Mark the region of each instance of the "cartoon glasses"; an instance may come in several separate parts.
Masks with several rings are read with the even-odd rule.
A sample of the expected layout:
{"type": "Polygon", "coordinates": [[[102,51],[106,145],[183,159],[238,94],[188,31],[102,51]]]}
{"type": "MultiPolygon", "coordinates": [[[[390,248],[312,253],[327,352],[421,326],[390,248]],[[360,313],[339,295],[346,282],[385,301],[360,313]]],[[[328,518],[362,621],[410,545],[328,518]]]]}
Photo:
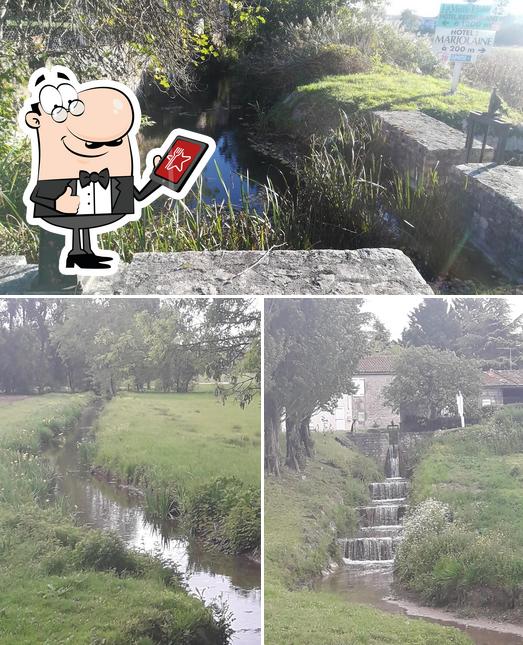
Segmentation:
{"type": "Polygon", "coordinates": [[[80,116],[85,111],[85,105],[78,97],[77,93],[73,86],[68,83],[63,83],[57,87],[50,85],[44,86],[40,92],[39,97],[39,102],[44,112],[51,115],[52,119],[58,123],[64,122],[67,118],[68,114],[75,116],[80,116]]]}

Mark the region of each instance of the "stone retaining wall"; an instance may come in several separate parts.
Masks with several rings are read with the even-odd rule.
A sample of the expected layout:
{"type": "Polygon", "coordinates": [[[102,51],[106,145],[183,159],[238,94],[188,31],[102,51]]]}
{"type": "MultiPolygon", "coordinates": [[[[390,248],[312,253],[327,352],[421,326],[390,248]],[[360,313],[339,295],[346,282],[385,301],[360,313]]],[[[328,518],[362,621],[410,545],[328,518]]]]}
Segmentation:
{"type": "Polygon", "coordinates": [[[347,441],[346,445],[351,445],[368,457],[374,459],[380,468],[384,469],[390,442],[388,432],[376,431],[377,432],[355,433],[347,434],[347,441]]]}
{"type": "MultiPolygon", "coordinates": [[[[466,138],[464,133],[419,111],[378,111],[373,113],[381,126],[385,141],[392,159],[399,169],[405,172],[409,172],[412,177],[416,177],[426,173],[437,167],[439,174],[447,174],[452,166],[465,163],[466,159],[466,152],[465,148],[466,138]]],[[[473,147],[471,161],[479,161],[480,157],[481,145],[476,141],[473,147]]],[[[485,152],[485,161],[491,161],[493,157],[493,150],[489,147],[485,152]]]]}
{"type": "Polygon", "coordinates": [[[519,282],[523,277],[523,167],[488,164],[464,164],[458,166],[451,171],[450,179],[455,185],[457,190],[462,190],[467,198],[467,209],[471,214],[468,224],[469,240],[487,256],[508,278],[519,282]]]}
{"type": "MultiPolygon", "coordinates": [[[[137,253],[129,265],[123,264],[114,276],[82,278],[82,292],[86,295],[109,295],[113,294],[136,295],[242,295],[262,295],[283,294],[310,295],[434,294],[409,258],[400,251],[393,249],[361,249],[352,251],[274,251],[270,253],[259,251],[188,252],[170,253],[137,253]]],[[[35,289],[36,266],[27,264],[22,256],[0,257],[0,293],[9,294],[29,293],[35,289]]]]}

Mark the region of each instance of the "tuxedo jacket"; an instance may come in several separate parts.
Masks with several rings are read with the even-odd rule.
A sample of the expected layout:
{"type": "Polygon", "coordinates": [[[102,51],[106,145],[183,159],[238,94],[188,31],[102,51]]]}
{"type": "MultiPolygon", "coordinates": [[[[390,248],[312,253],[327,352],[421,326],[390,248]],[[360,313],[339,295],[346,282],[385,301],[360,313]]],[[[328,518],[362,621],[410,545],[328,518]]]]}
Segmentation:
{"type": "MultiPolygon", "coordinates": [[[[130,176],[110,177],[111,187],[111,214],[128,215],[134,214],[135,206],[135,200],[140,202],[161,186],[157,183],[151,180],[139,191],[134,185],[134,178],[130,176]]],[[[73,196],[77,194],[77,187],[78,179],[67,179],[38,180],[30,198],[35,205],[33,216],[42,218],[47,217],[54,217],[62,215],[67,215],[56,210],[55,202],[65,191],[67,187],[71,187],[73,196]]],[[[85,216],[95,218],[100,214],[85,216]]]]}

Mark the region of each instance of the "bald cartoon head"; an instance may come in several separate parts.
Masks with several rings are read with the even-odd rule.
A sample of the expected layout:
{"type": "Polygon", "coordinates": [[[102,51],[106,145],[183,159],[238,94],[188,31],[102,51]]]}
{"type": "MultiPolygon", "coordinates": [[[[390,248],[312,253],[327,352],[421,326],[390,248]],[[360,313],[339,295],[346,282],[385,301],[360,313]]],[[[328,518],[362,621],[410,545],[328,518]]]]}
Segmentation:
{"type": "Polygon", "coordinates": [[[133,175],[133,153],[129,136],[135,128],[139,115],[135,106],[125,90],[103,81],[79,86],[70,73],[59,72],[55,75],[42,75],[34,80],[30,107],[25,114],[25,124],[38,136],[38,179],[42,180],[69,177],[77,177],[80,170],[96,173],[107,167],[111,176],[133,175]]]}

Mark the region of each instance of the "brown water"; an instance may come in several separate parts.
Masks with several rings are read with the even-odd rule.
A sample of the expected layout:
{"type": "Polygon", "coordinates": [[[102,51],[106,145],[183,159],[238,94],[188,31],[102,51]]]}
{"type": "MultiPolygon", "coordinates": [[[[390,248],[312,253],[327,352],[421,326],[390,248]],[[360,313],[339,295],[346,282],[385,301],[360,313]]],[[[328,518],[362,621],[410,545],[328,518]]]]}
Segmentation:
{"type": "Polygon", "coordinates": [[[410,602],[394,599],[391,591],[393,576],[391,566],[377,566],[373,568],[366,566],[352,566],[342,567],[336,572],[318,581],[315,589],[337,594],[349,602],[368,605],[390,613],[406,615],[457,628],[465,632],[476,645],[521,645],[523,641],[523,626],[491,621],[485,618],[463,619],[449,612],[433,608],[420,606],[410,602]]]}
{"type": "Polygon", "coordinates": [[[181,534],[175,522],[170,522],[158,527],[147,519],[139,497],[108,483],[102,482],[93,477],[81,462],[79,445],[85,437],[97,415],[98,411],[96,407],[85,410],[75,432],[69,435],[63,447],[48,454],[60,474],[57,493],[63,496],[75,510],[78,524],[118,533],[129,547],[156,556],[166,563],[171,564],[182,574],[191,593],[202,597],[207,604],[215,600],[219,603],[226,603],[233,617],[232,625],[235,632],[231,642],[235,645],[261,645],[261,566],[245,557],[236,557],[206,550],[199,544],[181,534]]]}

